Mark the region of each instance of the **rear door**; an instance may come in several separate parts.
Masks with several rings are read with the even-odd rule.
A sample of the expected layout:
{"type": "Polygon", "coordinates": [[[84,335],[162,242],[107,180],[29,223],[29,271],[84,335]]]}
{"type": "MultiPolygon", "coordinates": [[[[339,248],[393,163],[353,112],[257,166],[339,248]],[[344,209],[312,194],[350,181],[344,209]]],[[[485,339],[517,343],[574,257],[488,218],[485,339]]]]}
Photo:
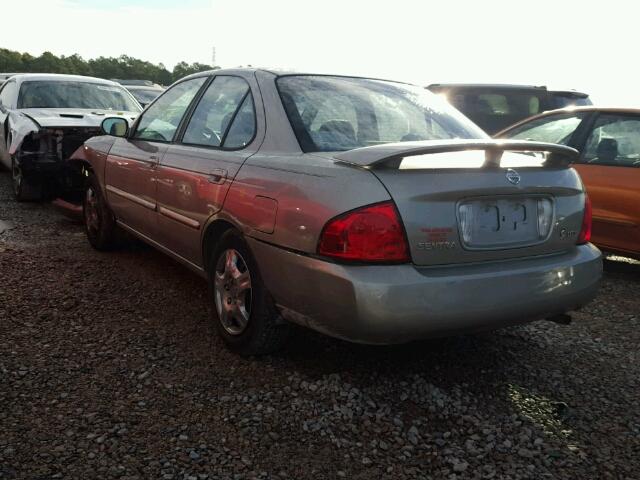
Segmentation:
{"type": "Polygon", "coordinates": [[[178,130],[181,120],[190,104],[208,77],[199,77],[176,84],[142,114],[129,138],[117,138],[107,157],[105,176],[106,190],[109,203],[117,218],[130,227],[146,236],[154,236],[156,229],[156,173],[158,164],[178,130]]]}
{"type": "Polygon", "coordinates": [[[640,253],[640,116],[632,114],[602,113],[596,119],[585,143],[579,163],[574,165],[579,172],[585,184],[593,206],[593,240],[597,245],[620,252],[640,253]]]}
{"type": "Polygon", "coordinates": [[[203,94],[185,126],[180,141],[169,147],[159,166],[157,178],[157,188],[159,241],[167,248],[196,265],[202,265],[201,250],[201,240],[202,230],[209,218],[221,209],[230,185],[244,161],[259,147],[262,135],[258,135],[255,101],[258,95],[253,76],[243,77],[218,74],[203,94]]]}

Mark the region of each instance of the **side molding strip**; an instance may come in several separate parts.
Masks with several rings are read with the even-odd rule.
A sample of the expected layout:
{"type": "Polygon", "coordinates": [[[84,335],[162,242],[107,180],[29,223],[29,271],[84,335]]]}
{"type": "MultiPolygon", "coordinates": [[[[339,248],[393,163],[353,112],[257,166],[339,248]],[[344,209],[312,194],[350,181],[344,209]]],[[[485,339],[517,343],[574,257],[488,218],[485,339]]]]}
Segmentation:
{"type": "Polygon", "coordinates": [[[148,201],[137,196],[129,193],[107,184],[106,186],[106,190],[121,197],[125,198],[133,202],[151,210],[156,210],[156,204],[148,201]]]}
{"type": "Polygon", "coordinates": [[[201,224],[197,221],[191,218],[161,206],[158,209],[159,213],[178,222],[188,226],[195,229],[199,229],[201,224]]]}

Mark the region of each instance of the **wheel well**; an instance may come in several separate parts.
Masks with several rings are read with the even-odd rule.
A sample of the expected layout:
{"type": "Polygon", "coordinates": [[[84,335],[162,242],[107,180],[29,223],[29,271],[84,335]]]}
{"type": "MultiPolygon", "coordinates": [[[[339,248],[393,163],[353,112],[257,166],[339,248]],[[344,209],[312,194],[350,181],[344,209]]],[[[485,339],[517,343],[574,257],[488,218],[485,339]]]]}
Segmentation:
{"type": "Polygon", "coordinates": [[[203,263],[206,271],[209,267],[208,262],[213,250],[220,239],[225,232],[231,229],[237,228],[232,224],[224,220],[217,220],[210,224],[205,232],[203,240],[203,263]]]}

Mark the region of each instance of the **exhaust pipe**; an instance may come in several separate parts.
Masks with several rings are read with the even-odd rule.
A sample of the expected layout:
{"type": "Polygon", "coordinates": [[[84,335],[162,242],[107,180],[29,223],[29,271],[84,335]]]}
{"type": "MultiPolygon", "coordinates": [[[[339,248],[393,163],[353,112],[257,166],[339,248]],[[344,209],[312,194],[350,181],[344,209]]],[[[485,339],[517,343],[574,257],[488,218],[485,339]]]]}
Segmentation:
{"type": "Polygon", "coordinates": [[[555,323],[563,325],[569,325],[572,321],[572,317],[568,314],[564,313],[562,314],[558,314],[547,318],[545,319],[555,323]]]}

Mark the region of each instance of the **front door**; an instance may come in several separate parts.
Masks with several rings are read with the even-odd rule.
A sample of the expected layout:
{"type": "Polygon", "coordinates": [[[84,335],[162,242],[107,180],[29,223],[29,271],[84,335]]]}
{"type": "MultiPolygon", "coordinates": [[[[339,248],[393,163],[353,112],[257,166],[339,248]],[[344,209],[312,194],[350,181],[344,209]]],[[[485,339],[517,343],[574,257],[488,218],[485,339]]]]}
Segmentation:
{"type": "Polygon", "coordinates": [[[584,148],[580,163],[575,165],[585,184],[593,206],[593,242],[604,248],[621,253],[640,254],[640,167],[640,116],[628,114],[604,113],[598,116],[584,148]]]}
{"type": "Polygon", "coordinates": [[[249,81],[237,76],[216,76],[203,95],[185,127],[181,141],[169,147],[158,168],[157,181],[158,222],[159,238],[162,245],[194,264],[203,267],[201,237],[203,228],[210,217],[221,209],[230,184],[243,163],[258,147],[259,141],[256,137],[256,114],[249,81]]]}
{"type": "Polygon", "coordinates": [[[158,164],[175,136],[183,116],[199,90],[208,78],[198,77],[175,85],[164,93],[155,103],[144,112],[128,138],[120,138],[116,140],[107,157],[105,176],[106,192],[109,203],[117,218],[129,227],[146,236],[153,237],[156,231],[156,176],[158,164]]]}

